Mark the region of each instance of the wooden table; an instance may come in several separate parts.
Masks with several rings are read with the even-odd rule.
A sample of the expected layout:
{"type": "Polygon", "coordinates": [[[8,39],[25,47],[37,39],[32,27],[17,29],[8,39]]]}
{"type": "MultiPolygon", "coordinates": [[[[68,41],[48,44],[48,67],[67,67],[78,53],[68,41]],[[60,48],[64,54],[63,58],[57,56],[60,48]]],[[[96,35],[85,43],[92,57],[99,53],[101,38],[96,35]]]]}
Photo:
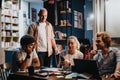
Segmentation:
{"type": "Polygon", "coordinates": [[[67,79],[65,79],[65,76],[61,78],[57,78],[55,75],[51,75],[47,77],[42,77],[35,75],[30,75],[27,73],[11,73],[8,78],[8,80],[77,80],[77,78],[67,79]]]}
{"type": "MultiPolygon", "coordinates": [[[[33,75],[28,75],[30,74],[26,71],[27,72],[24,72],[10,73],[8,79],[9,80],[78,80],[79,79],[86,80],[86,79],[79,76],[80,77],[77,77],[71,78],[67,76],[73,72],[69,71],[59,71],[55,72],[57,71],[52,72],[54,71],[50,72],[49,71],[45,72],[47,71],[43,72],[45,71],[42,72],[38,70],[37,69],[37,73],[36,71],[33,75]],[[45,77],[39,76],[43,73],[47,73],[46,74],[47,77],[45,77]],[[56,73],[60,73],[61,74],[56,74],[56,73]]],[[[84,75],[88,76],[90,78],[91,75],[86,73],[81,73],[84,75]]],[[[95,79],[90,79],[93,80],[97,80],[95,79]]],[[[44,74],[43,74],[44,76],[46,75],[44,74]]]]}

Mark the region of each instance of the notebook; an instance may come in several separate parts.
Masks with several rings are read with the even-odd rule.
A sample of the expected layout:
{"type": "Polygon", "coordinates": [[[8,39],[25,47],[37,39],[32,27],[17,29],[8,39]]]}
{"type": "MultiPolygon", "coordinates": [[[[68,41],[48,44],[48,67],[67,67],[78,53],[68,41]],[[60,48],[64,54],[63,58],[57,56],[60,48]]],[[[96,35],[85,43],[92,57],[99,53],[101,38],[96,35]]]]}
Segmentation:
{"type": "Polygon", "coordinates": [[[73,69],[72,69],[74,72],[83,73],[85,72],[91,74],[95,76],[99,76],[98,64],[97,61],[93,60],[77,59],[74,59],[74,64],[75,64],[73,69]]]}

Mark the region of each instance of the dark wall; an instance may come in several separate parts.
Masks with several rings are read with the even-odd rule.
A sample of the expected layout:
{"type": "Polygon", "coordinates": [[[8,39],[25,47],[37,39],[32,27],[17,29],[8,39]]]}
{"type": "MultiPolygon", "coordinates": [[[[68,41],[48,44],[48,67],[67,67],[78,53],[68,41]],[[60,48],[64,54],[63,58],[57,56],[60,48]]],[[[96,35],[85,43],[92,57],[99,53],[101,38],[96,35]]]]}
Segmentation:
{"type": "Polygon", "coordinates": [[[84,6],[85,0],[71,0],[72,5],[71,3],[72,7],[71,5],[72,9],[73,10],[74,10],[78,11],[82,13],[82,15],[83,19],[82,17],[83,22],[82,20],[83,24],[82,22],[83,26],[82,24],[83,29],[74,28],[74,15],[72,15],[72,20],[73,18],[72,25],[73,23],[72,30],[73,28],[72,33],[74,36],[77,36],[77,38],[84,38],[85,34],[84,33],[84,28],[85,30],[84,25],[84,6]]]}
{"type": "Polygon", "coordinates": [[[89,14],[93,13],[93,7],[92,2],[93,4],[92,0],[85,0],[84,14],[85,23],[84,21],[85,25],[85,38],[89,39],[92,44],[93,40],[93,30],[87,30],[87,26],[90,26],[88,25],[87,24],[87,18],[91,15],[89,14]]]}
{"type": "Polygon", "coordinates": [[[54,27],[55,23],[55,4],[51,4],[47,1],[45,2],[44,3],[44,9],[45,7],[48,11],[48,17],[47,19],[54,27]]]}
{"type": "Polygon", "coordinates": [[[2,7],[2,0],[0,0],[0,10],[2,7]]]}

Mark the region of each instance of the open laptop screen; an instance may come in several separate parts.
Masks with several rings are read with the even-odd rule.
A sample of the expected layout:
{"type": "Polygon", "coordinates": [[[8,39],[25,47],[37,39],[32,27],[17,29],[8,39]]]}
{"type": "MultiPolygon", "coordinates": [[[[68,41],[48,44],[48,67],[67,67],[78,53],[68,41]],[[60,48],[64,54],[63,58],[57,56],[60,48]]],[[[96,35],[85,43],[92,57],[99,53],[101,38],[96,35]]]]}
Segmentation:
{"type": "Polygon", "coordinates": [[[73,71],[80,73],[85,73],[83,72],[89,73],[93,75],[99,75],[99,73],[97,61],[93,60],[77,59],[74,59],[74,65],[75,63],[73,71]]]}

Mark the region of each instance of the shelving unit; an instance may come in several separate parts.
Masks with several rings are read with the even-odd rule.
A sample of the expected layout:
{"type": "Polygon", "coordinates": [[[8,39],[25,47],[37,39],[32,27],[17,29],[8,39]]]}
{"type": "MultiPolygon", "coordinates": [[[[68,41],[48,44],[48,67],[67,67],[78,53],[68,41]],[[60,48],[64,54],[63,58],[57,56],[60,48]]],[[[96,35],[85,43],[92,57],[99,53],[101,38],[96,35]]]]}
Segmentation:
{"type": "Polygon", "coordinates": [[[83,13],[84,15],[84,4],[85,0],[55,0],[55,2],[51,4],[50,2],[49,4],[49,0],[44,2],[44,6],[48,11],[48,20],[51,24],[52,23],[55,34],[56,43],[59,45],[57,46],[62,45],[63,45],[64,49],[66,47],[67,43],[67,38],[72,35],[77,37],[78,39],[83,38],[84,38],[84,28],[85,30],[84,25],[84,20],[83,15],[84,17],[83,13]],[[79,16],[81,13],[81,17],[79,17],[77,13],[76,15],[75,12],[79,13],[79,16]]]}
{"type": "MultiPolygon", "coordinates": [[[[1,23],[0,28],[0,48],[1,56],[0,54],[1,59],[1,63],[7,62],[6,61],[6,59],[12,58],[10,57],[5,57],[7,56],[6,51],[6,50],[10,50],[9,51],[13,49],[13,48],[17,48],[19,45],[19,0],[2,0],[2,6],[0,16],[1,19],[0,20],[1,23]]],[[[9,55],[11,55],[10,52],[9,55]]]]}
{"type": "Polygon", "coordinates": [[[8,48],[10,48],[14,46],[14,48],[15,46],[16,48],[19,43],[19,0],[2,0],[2,4],[1,19],[1,37],[0,35],[1,39],[1,47],[5,49],[8,48]]]}
{"type": "Polygon", "coordinates": [[[58,45],[61,45],[65,48],[67,44],[67,38],[72,35],[72,14],[71,7],[70,3],[71,5],[70,0],[61,0],[57,2],[57,5],[58,9],[57,7],[58,15],[59,15],[58,18],[58,25],[54,27],[56,41],[58,45]],[[60,32],[58,33],[56,35],[56,32],[60,32]]]}

